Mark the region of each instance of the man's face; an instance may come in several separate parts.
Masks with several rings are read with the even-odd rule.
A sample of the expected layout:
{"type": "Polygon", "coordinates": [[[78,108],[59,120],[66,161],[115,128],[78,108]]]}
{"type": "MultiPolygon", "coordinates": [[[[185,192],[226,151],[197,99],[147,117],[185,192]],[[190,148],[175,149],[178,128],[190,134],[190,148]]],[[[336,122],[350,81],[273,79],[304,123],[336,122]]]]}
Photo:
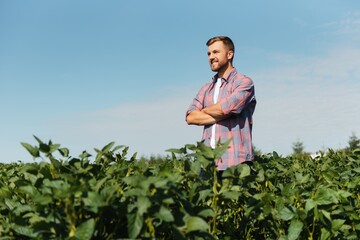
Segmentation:
{"type": "Polygon", "coordinates": [[[217,72],[222,68],[227,66],[231,59],[233,54],[233,52],[228,50],[226,46],[224,45],[222,41],[217,41],[208,46],[208,60],[212,71],[217,72]]]}

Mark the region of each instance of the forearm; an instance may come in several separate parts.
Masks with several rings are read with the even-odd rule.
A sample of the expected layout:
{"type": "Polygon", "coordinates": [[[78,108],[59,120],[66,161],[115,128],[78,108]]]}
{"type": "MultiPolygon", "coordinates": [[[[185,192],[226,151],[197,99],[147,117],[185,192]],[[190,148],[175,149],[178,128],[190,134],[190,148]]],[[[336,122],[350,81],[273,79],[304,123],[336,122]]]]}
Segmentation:
{"type": "Polygon", "coordinates": [[[201,111],[211,116],[216,119],[220,120],[226,117],[225,116],[225,115],[221,108],[220,102],[216,104],[212,105],[205,108],[201,111]]]}
{"type": "Polygon", "coordinates": [[[190,112],[186,118],[186,120],[187,124],[192,125],[202,125],[202,126],[206,125],[210,125],[216,123],[217,119],[206,113],[203,111],[195,110],[191,112],[190,112]]]}

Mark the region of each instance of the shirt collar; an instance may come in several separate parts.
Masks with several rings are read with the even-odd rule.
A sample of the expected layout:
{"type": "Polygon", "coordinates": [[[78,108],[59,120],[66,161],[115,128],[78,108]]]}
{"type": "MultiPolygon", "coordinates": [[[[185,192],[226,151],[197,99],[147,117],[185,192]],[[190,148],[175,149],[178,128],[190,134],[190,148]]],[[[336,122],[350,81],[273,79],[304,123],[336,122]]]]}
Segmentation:
{"type": "MultiPolygon", "coordinates": [[[[237,71],[235,67],[234,67],[227,77],[228,78],[223,78],[221,79],[227,82],[229,82],[237,73],[237,71]]],[[[212,80],[215,84],[218,78],[218,74],[217,74],[213,76],[212,80]]]]}

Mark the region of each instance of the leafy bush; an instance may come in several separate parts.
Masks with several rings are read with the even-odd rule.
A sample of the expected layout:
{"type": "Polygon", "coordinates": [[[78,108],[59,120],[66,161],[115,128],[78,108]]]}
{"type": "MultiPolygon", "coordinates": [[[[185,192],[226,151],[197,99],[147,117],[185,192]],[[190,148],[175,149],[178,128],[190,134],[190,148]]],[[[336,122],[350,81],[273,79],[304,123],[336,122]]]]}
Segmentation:
{"type": "Polygon", "coordinates": [[[257,156],[254,162],[242,164],[225,170],[220,180],[213,162],[226,150],[227,143],[216,149],[212,149],[199,142],[195,145],[186,145],[180,149],[169,149],[171,155],[163,159],[137,160],[135,155],[127,157],[128,148],[124,146],[117,146],[112,142],[100,149],[96,149],[94,161],[86,151],[77,157],[71,157],[68,149],[51,142],[45,143],[35,137],[38,146],[22,143],[34,158],[43,160],[32,163],[24,163],[0,164],[0,239],[257,239],[360,239],[360,149],[349,153],[332,151],[314,159],[306,156],[298,157],[294,156],[286,157],[279,156],[276,152],[266,155],[257,156]]]}

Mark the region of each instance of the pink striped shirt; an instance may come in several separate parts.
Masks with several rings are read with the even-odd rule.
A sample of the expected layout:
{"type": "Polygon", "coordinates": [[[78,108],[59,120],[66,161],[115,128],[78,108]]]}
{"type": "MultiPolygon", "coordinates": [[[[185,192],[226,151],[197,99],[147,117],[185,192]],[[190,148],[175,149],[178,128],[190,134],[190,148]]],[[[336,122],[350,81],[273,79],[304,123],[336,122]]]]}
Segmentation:
{"type": "MultiPolygon", "coordinates": [[[[241,74],[234,68],[227,79],[222,79],[218,100],[224,113],[228,117],[216,123],[216,142],[221,141],[219,142],[223,143],[231,138],[232,139],[227,150],[220,159],[216,161],[218,171],[219,170],[224,170],[229,167],[239,164],[246,161],[250,161],[254,160],[252,142],[252,131],[253,119],[252,117],[256,106],[255,91],[253,81],[248,77],[241,74]]],[[[214,104],[213,100],[214,88],[217,78],[216,74],[211,81],[201,88],[197,95],[193,100],[185,115],[187,115],[194,110],[201,110],[206,107],[214,104]]],[[[211,125],[206,125],[204,128],[202,139],[206,145],[210,145],[211,133],[211,125]]]]}

